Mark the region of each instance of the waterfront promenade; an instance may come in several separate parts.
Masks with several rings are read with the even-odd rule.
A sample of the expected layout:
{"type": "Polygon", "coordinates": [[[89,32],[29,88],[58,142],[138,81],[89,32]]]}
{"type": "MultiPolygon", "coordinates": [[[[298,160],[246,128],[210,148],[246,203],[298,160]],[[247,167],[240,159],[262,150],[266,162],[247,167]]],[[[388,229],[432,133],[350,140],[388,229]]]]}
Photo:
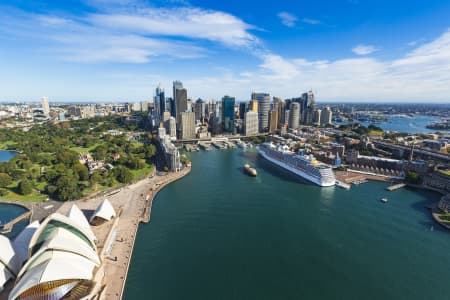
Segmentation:
{"type": "Polygon", "coordinates": [[[151,178],[147,178],[136,183],[121,189],[116,193],[112,193],[108,196],[81,200],[74,202],[67,202],[62,205],[58,212],[65,214],[75,202],[83,211],[89,217],[104,198],[108,199],[118,213],[117,219],[92,228],[98,240],[97,245],[99,254],[103,262],[103,268],[105,275],[103,280],[98,288],[101,292],[98,299],[122,299],[123,292],[131,259],[138,227],[141,222],[147,223],[150,220],[151,208],[155,195],[166,185],[187,175],[192,168],[187,167],[181,171],[176,173],[168,173],[164,175],[155,175],[151,178]]]}

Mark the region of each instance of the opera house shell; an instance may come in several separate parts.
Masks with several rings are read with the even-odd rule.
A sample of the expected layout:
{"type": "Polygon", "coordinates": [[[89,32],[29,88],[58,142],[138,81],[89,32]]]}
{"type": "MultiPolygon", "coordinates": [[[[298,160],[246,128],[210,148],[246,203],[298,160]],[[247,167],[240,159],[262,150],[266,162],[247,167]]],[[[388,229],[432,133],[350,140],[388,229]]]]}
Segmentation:
{"type": "Polygon", "coordinates": [[[16,278],[14,286],[9,295],[9,300],[35,300],[82,299],[90,294],[96,282],[95,275],[101,266],[101,262],[97,252],[95,236],[84,215],[78,207],[74,205],[67,215],[55,213],[46,218],[41,224],[31,223],[16,239],[17,247],[16,254],[13,248],[8,246],[9,240],[0,239],[0,265],[1,271],[0,280],[4,280],[1,276],[5,275],[16,278]],[[23,256],[27,256],[25,261],[23,256]]]}

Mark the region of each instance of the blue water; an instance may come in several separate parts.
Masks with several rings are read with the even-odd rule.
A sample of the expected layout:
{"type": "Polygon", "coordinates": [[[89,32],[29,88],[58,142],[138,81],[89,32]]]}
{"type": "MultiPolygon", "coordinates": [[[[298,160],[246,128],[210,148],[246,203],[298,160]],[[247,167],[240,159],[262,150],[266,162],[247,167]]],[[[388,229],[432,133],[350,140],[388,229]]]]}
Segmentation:
{"type": "Polygon", "coordinates": [[[352,187],[349,191],[335,187],[323,188],[303,182],[258,157],[254,151],[244,151],[234,150],[188,153],[193,163],[192,172],[186,177],[169,185],[157,195],[153,205],[151,223],[140,226],[127,279],[124,300],[143,299],[163,300],[194,299],[375,299],[392,300],[450,299],[450,234],[434,222],[425,206],[438,200],[440,195],[432,192],[405,188],[392,192],[386,192],[387,183],[371,182],[352,187]],[[245,175],[241,169],[246,162],[258,168],[257,178],[245,175]],[[380,197],[388,197],[389,202],[385,204],[380,202],[380,197]]]}
{"type": "MultiPolygon", "coordinates": [[[[16,205],[0,203],[0,224],[5,224],[27,211],[24,207],[16,205]]],[[[13,238],[19,234],[27,225],[28,224],[28,220],[26,220],[14,225],[12,232],[6,235],[7,236],[11,238],[13,238]]]]}
{"type": "Polygon", "coordinates": [[[0,162],[8,161],[17,155],[17,152],[12,151],[0,150],[0,162]]]}
{"type": "MultiPolygon", "coordinates": [[[[429,129],[425,127],[435,121],[439,121],[439,118],[431,116],[418,115],[412,118],[408,117],[386,116],[390,123],[381,123],[373,124],[384,129],[382,130],[396,131],[408,133],[433,133],[439,130],[429,129]]],[[[367,126],[371,124],[367,122],[361,122],[362,125],[367,126]]]]}

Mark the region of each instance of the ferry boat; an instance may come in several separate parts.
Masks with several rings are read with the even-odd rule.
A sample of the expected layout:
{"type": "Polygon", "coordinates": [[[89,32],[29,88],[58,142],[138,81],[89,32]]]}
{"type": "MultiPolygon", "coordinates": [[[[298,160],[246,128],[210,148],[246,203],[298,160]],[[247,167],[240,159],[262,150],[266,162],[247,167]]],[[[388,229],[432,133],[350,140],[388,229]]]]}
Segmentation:
{"type": "Polygon", "coordinates": [[[277,146],[272,143],[264,143],[257,147],[258,153],[264,158],[288,171],[322,187],[330,186],[334,186],[336,181],[331,167],[316,160],[313,155],[306,155],[296,154],[288,149],[290,148],[286,146],[277,146]]]}

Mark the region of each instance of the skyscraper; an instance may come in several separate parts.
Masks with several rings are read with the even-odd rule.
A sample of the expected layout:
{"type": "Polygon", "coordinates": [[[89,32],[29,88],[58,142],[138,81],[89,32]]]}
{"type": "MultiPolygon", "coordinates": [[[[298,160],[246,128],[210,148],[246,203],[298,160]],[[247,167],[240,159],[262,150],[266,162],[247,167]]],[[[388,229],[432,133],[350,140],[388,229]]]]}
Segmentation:
{"type": "Polygon", "coordinates": [[[187,110],[187,90],[184,88],[177,89],[175,91],[175,106],[177,122],[179,123],[180,121],[180,117],[182,112],[186,112],[187,110]]]}
{"type": "Polygon", "coordinates": [[[310,91],[307,93],[302,94],[301,101],[301,119],[302,123],[307,124],[312,124],[313,122],[314,113],[315,107],[315,99],[314,95],[312,91],[310,91]]]}
{"type": "Polygon", "coordinates": [[[268,130],[269,122],[270,99],[270,94],[266,93],[257,93],[253,92],[252,95],[252,100],[257,100],[258,102],[258,112],[259,126],[259,130],[260,132],[264,132],[268,130]]]}
{"type": "Polygon", "coordinates": [[[176,138],[176,119],[174,117],[170,117],[167,121],[167,125],[168,133],[171,138],[176,138]]]}
{"type": "Polygon", "coordinates": [[[321,125],[331,124],[332,122],[332,112],[329,106],[325,106],[327,107],[323,110],[322,109],[321,119],[320,121],[321,125]]]}
{"type": "Polygon", "coordinates": [[[258,101],[256,100],[251,100],[249,103],[249,109],[247,110],[253,111],[258,113],[258,101]]]}
{"type": "Polygon", "coordinates": [[[46,97],[42,97],[41,100],[42,110],[45,115],[49,115],[50,111],[48,98],[46,97]]]}
{"type": "Polygon", "coordinates": [[[186,112],[186,111],[180,113],[180,125],[181,123],[180,130],[180,135],[179,135],[181,139],[191,139],[195,138],[195,116],[194,112],[186,112]]]}
{"type": "Polygon", "coordinates": [[[253,135],[258,134],[258,129],[259,125],[258,118],[258,113],[254,111],[250,110],[251,111],[246,112],[244,116],[244,135],[253,135]]]}
{"type": "Polygon", "coordinates": [[[156,106],[157,104],[157,111],[159,116],[162,117],[163,114],[166,110],[166,103],[164,89],[162,88],[160,83],[159,83],[155,93],[155,100],[154,102],[156,106]]]}
{"type": "Polygon", "coordinates": [[[234,122],[234,111],[235,99],[236,98],[225,95],[222,99],[222,120],[223,130],[226,132],[233,132],[234,122]]]}
{"type": "Polygon", "coordinates": [[[289,128],[293,129],[297,129],[299,128],[300,116],[300,104],[296,102],[292,102],[290,106],[289,113],[289,128]]]}
{"type": "Polygon", "coordinates": [[[195,102],[194,107],[195,116],[196,120],[203,120],[206,116],[206,103],[200,98],[195,102]]]}
{"type": "Polygon", "coordinates": [[[278,109],[273,109],[269,111],[269,132],[273,132],[277,130],[278,126],[278,109]]]}
{"type": "Polygon", "coordinates": [[[247,103],[245,102],[240,102],[239,105],[239,119],[244,119],[245,112],[247,111],[247,103]]]}
{"type": "Polygon", "coordinates": [[[313,123],[319,125],[321,124],[321,118],[322,110],[320,109],[316,109],[314,112],[314,114],[313,123]]]}
{"type": "Polygon", "coordinates": [[[282,99],[278,104],[278,119],[279,127],[287,123],[286,119],[285,118],[286,104],[282,99]]]}

